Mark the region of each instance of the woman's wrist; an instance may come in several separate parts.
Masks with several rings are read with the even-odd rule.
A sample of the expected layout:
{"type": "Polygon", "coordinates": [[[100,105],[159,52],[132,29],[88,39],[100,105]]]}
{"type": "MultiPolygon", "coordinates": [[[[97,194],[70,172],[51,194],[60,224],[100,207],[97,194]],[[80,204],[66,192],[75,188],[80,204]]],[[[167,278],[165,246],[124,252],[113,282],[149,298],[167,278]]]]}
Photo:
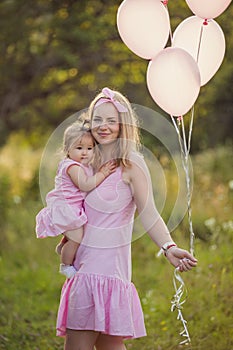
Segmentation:
{"type": "Polygon", "coordinates": [[[163,245],[161,248],[162,252],[163,252],[164,256],[167,256],[167,252],[172,248],[177,247],[176,243],[174,241],[171,241],[167,242],[164,244],[163,245]]]}

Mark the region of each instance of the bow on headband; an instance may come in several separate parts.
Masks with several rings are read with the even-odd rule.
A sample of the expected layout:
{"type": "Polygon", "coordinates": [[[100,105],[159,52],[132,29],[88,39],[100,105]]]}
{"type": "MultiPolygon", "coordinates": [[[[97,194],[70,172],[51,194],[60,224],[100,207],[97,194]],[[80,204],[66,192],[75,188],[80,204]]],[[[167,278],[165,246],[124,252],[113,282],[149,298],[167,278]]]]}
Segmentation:
{"type": "Polygon", "coordinates": [[[120,113],[122,112],[126,112],[128,111],[127,108],[114,98],[114,92],[110,89],[106,87],[102,89],[102,93],[107,97],[102,97],[96,102],[95,107],[95,108],[104,103],[108,103],[111,102],[120,113]]]}

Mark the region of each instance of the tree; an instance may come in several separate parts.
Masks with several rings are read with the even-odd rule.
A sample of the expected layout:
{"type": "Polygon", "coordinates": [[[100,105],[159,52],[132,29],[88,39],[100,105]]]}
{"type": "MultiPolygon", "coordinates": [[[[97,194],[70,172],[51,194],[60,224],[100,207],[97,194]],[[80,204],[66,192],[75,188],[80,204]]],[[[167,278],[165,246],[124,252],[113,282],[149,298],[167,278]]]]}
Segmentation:
{"type": "MultiPolygon", "coordinates": [[[[1,53],[0,60],[1,85],[0,90],[0,128],[1,144],[5,141],[8,135],[13,131],[22,129],[30,133],[36,130],[38,134],[43,133],[47,129],[56,126],[71,114],[86,107],[97,92],[105,86],[118,89],[124,93],[132,102],[150,107],[159,111],[159,109],[149,95],[146,84],[146,72],[148,61],[141,59],[134,54],[124,45],[119,36],[116,25],[116,15],[120,0],[112,2],[101,0],[76,1],[72,0],[35,0],[32,7],[31,0],[2,0],[0,4],[0,13],[1,17],[0,28],[1,53]]],[[[216,104],[224,101],[226,117],[224,116],[227,125],[232,108],[231,94],[226,95],[222,86],[227,86],[231,90],[232,71],[233,64],[230,60],[230,52],[232,52],[232,23],[230,19],[232,14],[232,6],[221,17],[229,46],[225,62],[217,79],[210,82],[211,86],[216,83],[219,91],[214,92],[214,87],[203,89],[200,100],[197,104],[198,120],[205,120],[211,105],[211,121],[213,125],[218,119],[218,108],[216,104]]],[[[184,0],[169,1],[169,9],[173,28],[191,13],[184,0]]],[[[222,141],[229,135],[229,127],[225,127],[219,136],[222,141]]],[[[204,138],[209,139],[208,131],[201,129],[204,138]]]]}

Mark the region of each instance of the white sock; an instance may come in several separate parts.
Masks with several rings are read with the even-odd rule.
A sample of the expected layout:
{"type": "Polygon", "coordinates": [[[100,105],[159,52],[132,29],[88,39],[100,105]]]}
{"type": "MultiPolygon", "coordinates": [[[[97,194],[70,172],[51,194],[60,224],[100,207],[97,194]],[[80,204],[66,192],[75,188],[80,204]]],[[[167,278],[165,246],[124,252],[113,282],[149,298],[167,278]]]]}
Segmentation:
{"type": "Polygon", "coordinates": [[[60,267],[59,272],[67,277],[68,279],[72,277],[76,274],[77,270],[75,269],[73,265],[66,265],[62,263],[61,265],[60,263],[60,267]]]}

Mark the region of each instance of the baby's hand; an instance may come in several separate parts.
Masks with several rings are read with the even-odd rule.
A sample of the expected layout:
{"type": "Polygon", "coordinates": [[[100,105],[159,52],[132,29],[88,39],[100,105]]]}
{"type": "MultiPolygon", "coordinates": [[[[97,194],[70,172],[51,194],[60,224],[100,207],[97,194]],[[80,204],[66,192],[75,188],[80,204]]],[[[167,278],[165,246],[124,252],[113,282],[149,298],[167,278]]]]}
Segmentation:
{"type": "Polygon", "coordinates": [[[115,172],[117,165],[116,161],[115,160],[111,160],[107,162],[103,165],[102,164],[101,168],[98,170],[103,173],[105,177],[109,176],[111,173],[115,172]]]}

